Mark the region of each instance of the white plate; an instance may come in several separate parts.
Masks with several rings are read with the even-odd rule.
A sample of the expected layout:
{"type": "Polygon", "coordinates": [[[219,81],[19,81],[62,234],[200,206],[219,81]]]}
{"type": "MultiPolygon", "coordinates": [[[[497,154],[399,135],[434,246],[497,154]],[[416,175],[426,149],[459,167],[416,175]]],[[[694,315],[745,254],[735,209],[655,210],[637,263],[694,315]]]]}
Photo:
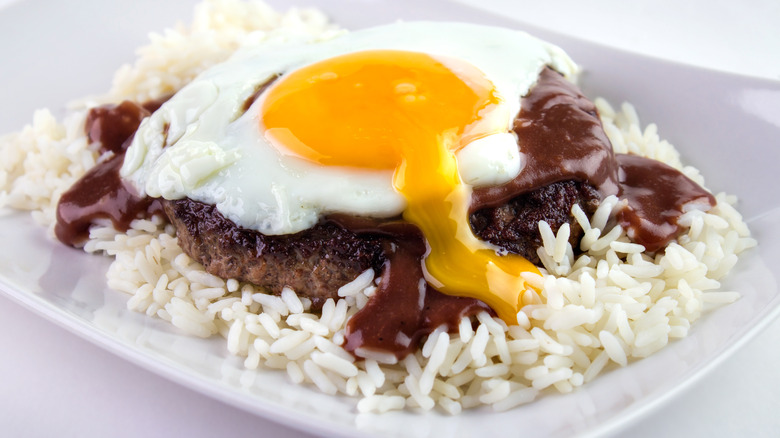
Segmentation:
{"type": "MultiPolygon", "coordinates": [[[[780,160],[780,149],[771,146],[780,135],[780,115],[769,110],[780,94],[778,83],[724,75],[631,55],[526,27],[530,32],[563,46],[586,70],[582,86],[589,96],[603,95],[615,103],[625,100],[635,103],[643,120],[657,122],[663,135],[680,148],[685,161],[700,168],[715,191],[725,190],[740,196],[740,207],[761,245],[743,259],[723,287],[742,292],[742,300],[711,313],[697,323],[688,338],[675,342],[656,355],[605,375],[571,395],[547,396],[530,405],[502,414],[478,409],[453,418],[435,414],[395,413],[383,416],[355,414],[353,399],[326,397],[311,389],[290,384],[282,374],[270,372],[255,373],[242,370],[241,361],[227,356],[220,340],[203,340],[182,336],[166,324],[125,310],[125,296],[105,288],[104,273],[109,261],[72,250],[47,239],[26,213],[0,216],[0,287],[6,294],[82,336],[130,360],[182,384],[262,416],[308,431],[331,435],[462,436],[534,431],[536,435],[562,436],[610,431],[667,399],[714,366],[765,324],[780,308],[779,276],[772,250],[780,245],[780,192],[774,189],[774,172],[770,166],[780,160]]],[[[0,133],[18,129],[28,120],[34,108],[44,106],[59,108],[69,99],[106,90],[113,70],[122,62],[132,60],[132,48],[143,43],[146,30],[163,28],[191,9],[192,1],[137,1],[123,6],[97,0],[80,2],[76,11],[63,2],[28,1],[0,13],[0,77],[14,86],[0,89],[0,133]],[[65,43],[53,44],[52,35],[59,35],[65,43]]],[[[354,28],[387,22],[397,18],[455,19],[499,25],[513,25],[509,21],[460,6],[431,2],[331,0],[317,3],[344,26],[354,28]]]]}

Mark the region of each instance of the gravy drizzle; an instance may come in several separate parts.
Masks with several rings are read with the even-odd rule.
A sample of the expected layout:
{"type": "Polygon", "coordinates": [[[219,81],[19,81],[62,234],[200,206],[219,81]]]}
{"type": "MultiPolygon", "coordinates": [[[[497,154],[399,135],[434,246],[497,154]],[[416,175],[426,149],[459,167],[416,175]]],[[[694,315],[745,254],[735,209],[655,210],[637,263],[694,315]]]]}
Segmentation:
{"type": "Polygon", "coordinates": [[[116,229],[126,231],[134,219],[141,217],[150,217],[156,214],[164,215],[160,200],[138,196],[132,186],[122,180],[119,173],[123,163],[125,153],[141,121],[152,113],[147,108],[154,110],[163,103],[155,100],[141,106],[127,100],[117,105],[109,105],[93,108],[88,114],[85,128],[90,144],[99,144],[99,151],[103,154],[100,161],[61,196],[57,208],[56,215],[55,234],[62,243],[72,246],[77,246],[86,241],[89,235],[89,227],[98,219],[109,219],[116,229]]]}

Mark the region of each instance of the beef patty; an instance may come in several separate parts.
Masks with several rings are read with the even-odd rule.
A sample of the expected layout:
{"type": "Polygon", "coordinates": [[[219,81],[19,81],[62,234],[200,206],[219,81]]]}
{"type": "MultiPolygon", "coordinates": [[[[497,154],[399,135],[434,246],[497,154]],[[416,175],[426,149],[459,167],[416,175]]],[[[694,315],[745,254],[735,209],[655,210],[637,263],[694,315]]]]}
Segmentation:
{"type": "Polygon", "coordinates": [[[583,233],[582,229],[570,213],[573,205],[578,204],[583,211],[590,216],[598,206],[601,197],[598,191],[588,184],[572,181],[564,181],[551,184],[513,198],[505,204],[492,208],[483,208],[472,213],[469,219],[474,234],[483,240],[489,242],[506,251],[521,255],[536,265],[541,265],[537,250],[542,244],[538,223],[543,220],[547,222],[555,234],[564,223],[568,223],[571,228],[569,243],[576,249],[583,233]]]}
{"type": "MultiPolygon", "coordinates": [[[[311,228],[295,234],[270,236],[240,226],[225,218],[214,206],[186,199],[163,201],[166,214],[177,230],[179,244],[187,255],[203,264],[207,272],[223,278],[232,278],[256,284],[278,295],[286,285],[311,300],[313,309],[318,310],[328,298],[337,298],[337,290],[367,269],[374,269],[378,274],[385,260],[384,246],[392,243],[392,238],[371,233],[353,232],[331,221],[324,221],[311,228]]],[[[537,223],[544,219],[555,232],[566,222],[572,226],[571,241],[574,247],[583,233],[569,213],[576,202],[587,212],[592,212],[597,204],[598,194],[592,187],[573,181],[566,181],[552,184],[514,198],[502,206],[482,209],[471,214],[470,221],[476,235],[506,251],[518,254],[538,264],[537,248],[542,245],[537,223]]]]}
{"type": "Polygon", "coordinates": [[[206,271],[222,278],[233,278],[255,284],[279,295],[286,285],[311,300],[313,309],[319,309],[328,297],[337,297],[338,288],[349,282],[366,269],[373,268],[378,272],[384,262],[383,240],[377,237],[364,235],[360,236],[333,223],[322,223],[298,233],[287,235],[265,235],[256,231],[240,227],[223,216],[214,206],[184,198],[179,200],[163,201],[165,213],[176,228],[179,245],[189,256],[203,264],[206,271]]]}

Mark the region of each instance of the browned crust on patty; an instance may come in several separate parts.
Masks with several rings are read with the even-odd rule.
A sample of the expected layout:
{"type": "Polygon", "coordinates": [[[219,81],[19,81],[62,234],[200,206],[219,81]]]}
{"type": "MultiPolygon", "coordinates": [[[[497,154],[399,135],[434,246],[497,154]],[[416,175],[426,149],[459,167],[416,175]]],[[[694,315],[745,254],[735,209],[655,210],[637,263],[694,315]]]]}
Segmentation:
{"type": "Polygon", "coordinates": [[[574,181],[564,181],[551,184],[513,198],[508,202],[497,207],[478,210],[470,215],[471,228],[479,238],[509,252],[521,255],[536,265],[541,264],[536,250],[543,245],[538,225],[540,221],[546,221],[555,234],[565,222],[570,225],[571,232],[569,241],[573,248],[577,248],[583,232],[577,221],[571,216],[571,209],[577,203],[587,215],[591,215],[597,208],[601,198],[600,194],[590,185],[574,181]]]}
{"type": "Polygon", "coordinates": [[[242,228],[226,218],[213,206],[185,198],[180,200],[164,201],[165,212],[176,229],[179,244],[186,254],[203,264],[207,272],[222,278],[231,278],[252,283],[279,295],[285,286],[312,300],[312,309],[319,309],[328,298],[337,298],[337,288],[351,281],[366,269],[379,269],[384,261],[384,254],[381,239],[366,235],[360,236],[332,223],[323,223],[298,233],[288,235],[268,236],[253,230],[242,228]]]}

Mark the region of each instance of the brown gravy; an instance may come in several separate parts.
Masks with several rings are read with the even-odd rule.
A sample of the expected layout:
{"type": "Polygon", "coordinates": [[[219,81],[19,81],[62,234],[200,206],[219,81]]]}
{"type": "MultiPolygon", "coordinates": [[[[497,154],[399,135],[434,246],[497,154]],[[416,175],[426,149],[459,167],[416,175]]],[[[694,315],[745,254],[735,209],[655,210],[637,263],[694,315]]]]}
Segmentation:
{"type": "Polygon", "coordinates": [[[715,205],[715,199],[711,194],[676,170],[658,161],[633,155],[613,153],[611,144],[603,130],[595,105],[583,96],[576,87],[552,69],[546,68],[542,72],[537,83],[521,102],[521,110],[514,123],[514,131],[518,138],[518,144],[526,159],[525,168],[516,178],[505,184],[493,187],[475,189],[472,199],[471,211],[499,205],[518,195],[559,181],[574,180],[584,182],[596,188],[602,196],[617,195],[626,202],[617,219],[635,242],[644,245],[648,251],[656,251],[664,247],[680,233],[677,221],[686,204],[693,202],[706,209],[715,205]]]}
{"type": "MultiPolygon", "coordinates": [[[[125,101],[117,105],[108,105],[94,108],[89,112],[85,128],[89,141],[94,144],[99,144],[99,151],[104,153],[102,161],[92,168],[61,196],[56,213],[55,234],[60,241],[71,246],[76,246],[87,240],[90,226],[98,219],[109,219],[117,230],[127,231],[133,219],[164,213],[158,200],[146,197],[139,197],[131,186],[122,180],[119,173],[124,160],[124,154],[141,121],[151,113],[144,106],[125,101]]],[[[146,104],[154,110],[161,105],[156,101],[146,104]]]]}
{"type": "Polygon", "coordinates": [[[680,233],[680,226],[676,223],[686,205],[693,204],[706,210],[717,204],[715,198],[700,186],[675,169],[658,161],[634,155],[618,154],[616,158],[619,165],[620,198],[625,200],[626,204],[618,213],[617,220],[627,232],[632,241],[644,245],[647,251],[654,252],[663,248],[680,233]]]}
{"type": "Polygon", "coordinates": [[[503,185],[473,189],[471,212],[487,207],[496,207],[519,195],[556,182],[571,180],[586,182],[595,187],[605,196],[618,193],[618,173],[611,144],[603,130],[595,105],[581,94],[575,85],[550,68],[545,68],[540,74],[537,83],[521,101],[521,110],[514,122],[513,130],[518,139],[518,144],[525,159],[525,166],[517,177],[503,185]]]}
{"type": "Polygon", "coordinates": [[[437,327],[444,326],[450,331],[457,327],[462,317],[475,315],[481,311],[493,312],[486,304],[476,299],[446,295],[437,291],[425,282],[421,262],[426,250],[425,238],[417,227],[409,223],[398,221],[389,222],[343,215],[331,215],[327,219],[355,233],[377,235],[385,238],[385,254],[387,259],[382,269],[380,282],[377,290],[363,308],[350,319],[347,325],[344,348],[359,357],[361,352],[357,349],[394,353],[399,359],[415,351],[421,339],[434,331],[437,327]]]}

